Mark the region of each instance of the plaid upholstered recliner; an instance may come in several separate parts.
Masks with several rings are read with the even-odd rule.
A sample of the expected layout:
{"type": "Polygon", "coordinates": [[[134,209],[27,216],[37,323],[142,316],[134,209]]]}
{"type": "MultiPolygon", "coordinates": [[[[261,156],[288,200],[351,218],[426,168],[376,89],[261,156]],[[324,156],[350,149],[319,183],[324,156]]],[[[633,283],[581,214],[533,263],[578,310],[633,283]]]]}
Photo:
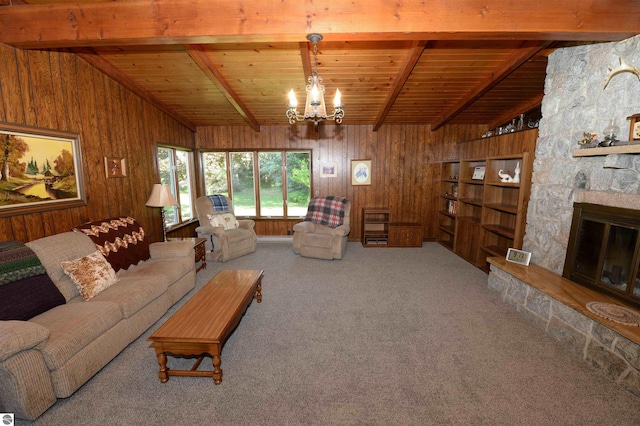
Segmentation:
{"type": "Polygon", "coordinates": [[[345,198],[334,196],[314,198],[310,201],[307,214],[303,222],[294,225],[293,248],[294,253],[307,257],[326,259],[342,259],[347,247],[347,236],[350,231],[350,214],[351,202],[345,198]]]}

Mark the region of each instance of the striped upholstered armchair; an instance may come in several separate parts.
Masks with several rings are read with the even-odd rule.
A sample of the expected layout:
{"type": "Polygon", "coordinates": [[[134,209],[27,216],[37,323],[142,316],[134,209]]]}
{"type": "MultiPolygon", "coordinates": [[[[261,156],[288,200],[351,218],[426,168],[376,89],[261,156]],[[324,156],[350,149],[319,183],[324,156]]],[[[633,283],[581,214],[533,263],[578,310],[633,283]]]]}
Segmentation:
{"type": "Polygon", "coordinates": [[[307,214],[303,222],[294,225],[293,248],[294,253],[307,257],[326,259],[342,259],[347,247],[347,237],[350,231],[350,216],[351,202],[345,198],[334,196],[312,198],[309,204],[307,214]]]}

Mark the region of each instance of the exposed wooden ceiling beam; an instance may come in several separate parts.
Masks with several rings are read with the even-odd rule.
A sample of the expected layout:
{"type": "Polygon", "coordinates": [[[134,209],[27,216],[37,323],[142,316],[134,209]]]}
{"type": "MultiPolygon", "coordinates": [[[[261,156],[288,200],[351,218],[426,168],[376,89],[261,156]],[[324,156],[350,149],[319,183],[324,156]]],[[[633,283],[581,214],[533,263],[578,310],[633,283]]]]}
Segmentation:
{"type": "Polygon", "coordinates": [[[194,132],[196,131],[196,126],[164,103],[159,100],[151,93],[132,80],[109,62],[97,54],[90,48],[80,48],[73,51],[80,57],[94,67],[101,71],[108,76],[112,78],[160,110],[164,112],[181,123],[194,132]]]}
{"type": "Polygon", "coordinates": [[[515,106],[501,115],[496,117],[493,121],[488,123],[488,128],[493,129],[498,126],[503,124],[516,117],[520,114],[525,113],[541,105],[542,104],[543,94],[541,93],[536,95],[524,102],[515,106]]]}
{"type": "Polygon", "coordinates": [[[244,103],[222,75],[217,69],[211,60],[207,55],[202,46],[196,45],[185,46],[186,51],[207,76],[216,86],[227,100],[231,103],[236,110],[243,118],[256,132],[260,132],[260,125],[250,112],[244,103]]]}
{"type": "Polygon", "coordinates": [[[401,91],[419,59],[424,51],[427,41],[416,41],[412,46],[401,67],[394,82],[394,86],[389,93],[385,101],[384,106],[378,115],[373,126],[373,130],[377,131],[382,124],[387,115],[401,91]]]}
{"type": "Polygon", "coordinates": [[[311,64],[311,55],[309,49],[308,43],[300,43],[300,51],[303,70],[306,79],[313,74],[313,68],[311,64]]]}
{"type": "Polygon", "coordinates": [[[638,33],[638,20],[640,4],[637,0],[586,0],[576,1],[538,0],[534,3],[509,0],[486,0],[479,2],[464,0],[442,0],[426,2],[415,0],[396,2],[377,0],[327,3],[311,0],[269,2],[265,1],[240,2],[224,0],[133,0],[124,2],[90,2],[0,6],[0,42],[19,48],[56,48],[105,45],[188,44],[235,42],[294,42],[303,40],[309,32],[323,33],[326,41],[479,39],[568,40],[608,41],[625,39],[638,33]]]}
{"type": "Polygon", "coordinates": [[[463,97],[460,101],[447,111],[436,121],[432,125],[432,130],[434,131],[446,124],[469,106],[494,87],[510,74],[535,55],[541,50],[549,46],[553,42],[549,41],[538,42],[533,41],[531,42],[525,42],[521,48],[517,50],[499,67],[490,74],[486,76],[478,86],[463,97]]]}

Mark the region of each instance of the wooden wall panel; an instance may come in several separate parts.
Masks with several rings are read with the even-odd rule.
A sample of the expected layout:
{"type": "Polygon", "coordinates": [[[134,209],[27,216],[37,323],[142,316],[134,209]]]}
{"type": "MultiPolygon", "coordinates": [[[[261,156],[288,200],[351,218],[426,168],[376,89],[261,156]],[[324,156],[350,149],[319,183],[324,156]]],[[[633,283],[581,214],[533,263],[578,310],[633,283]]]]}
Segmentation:
{"type": "MultiPolygon", "coordinates": [[[[258,134],[248,127],[231,126],[225,127],[199,127],[196,133],[196,148],[201,149],[312,149],[312,183],[314,196],[339,195],[351,199],[352,205],[350,241],[359,241],[361,233],[361,213],[363,207],[390,207],[392,222],[420,222],[423,226],[423,235],[426,240],[435,239],[435,220],[437,193],[435,183],[439,177],[439,161],[458,158],[458,142],[476,138],[487,130],[482,126],[446,126],[433,133],[427,125],[383,125],[377,132],[373,132],[372,126],[344,125],[338,126],[324,122],[316,130],[312,125],[276,126],[262,127],[258,134]],[[352,159],[370,159],[372,163],[372,186],[352,186],[349,178],[352,159]],[[335,161],[338,165],[338,178],[320,178],[320,166],[323,161],[335,161]]],[[[286,235],[291,226],[291,221],[257,221],[256,232],[260,235],[286,235]]]]}
{"type": "Polygon", "coordinates": [[[66,231],[83,222],[119,215],[131,215],[141,222],[151,241],[156,241],[162,238],[159,209],[146,208],[145,203],[153,184],[158,181],[155,159],[156,144],[160,142],[194,148],[195,135],[192,131],[138,97],[73,54],[58,52],[17,50],[0,44],[0,61],[3,65],[0,71],[0,121],[79,133],[87,203],[84,207],[60,209],[0,218],[0,238],[27,241],[66,231]],[[127,177],[107,179],[104,167],[104,156],[125,157],[127,168],[127,177]]]}
{"type": "MultiPolygon", "coordinates": [[[[316,128],[305,124],[262,127],[259,133],[246,126],[207,127],[192,131],[143,100],[75,55],[61,52],[21,51],[0,44],[0,120],[33,126],[46,127],[78,133],[80,137],[87,206],[0,218],[0,239],[30,240],[65,231],[83,222],[121,215],[131,215],[141,221],[152,242],[161,239],[160,209],[146,207],[145,203],[153,184],[157,183],[156,148],[158,143],[206,149],[311,149],[313,195],[341,195],[353,201],[351,241],[360,240],[362,207],[377,206],[390,208],[393,221],[421,222],[426,240],[435,238],[436,187],[441,161],[457,159],[462,153],[483,152],[489,149],[504,152],[511,148],[479,143],[458,143],[476,138],[487,130],[482,126],[451,125],[432,132],[428,125],[384,125],[375,133],[371,126],[322,124],[316,128]],[[372,186],[352,186],[349,178],[352,159],[370,159],[372,163],[372,186]],[[107,179],[104,169],[104,156],[125,157],[127,177],[107,179]],[[335,161],[338,165],[338,178],[320,178],[320,166],[324,161],[335,161]]],[[[297,220],[270,221],[260,220],[255,227],[260,235],[287,235],[297,220]]],[[[175,230],[175,236],[192,234],[195,224],[175,230]]]]}

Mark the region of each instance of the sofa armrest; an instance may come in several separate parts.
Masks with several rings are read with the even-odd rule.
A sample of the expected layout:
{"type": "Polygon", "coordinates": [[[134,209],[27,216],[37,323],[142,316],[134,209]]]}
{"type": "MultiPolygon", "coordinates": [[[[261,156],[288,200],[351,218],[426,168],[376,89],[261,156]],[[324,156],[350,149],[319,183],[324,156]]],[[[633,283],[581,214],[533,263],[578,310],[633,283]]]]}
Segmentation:
{"type": "Polygon", "coordinates": [[[163,259],[172,258],[189,257],[193,256],[193,244],[189,241],[169,241],[167,242],[157,242],[150,244],[150,254],[152,259],[163,259]]]}
{"type": "Polygon", "coordinates": [[[348,225],[341,225],[334,229],[333,230],[333,234],[336,235],[342,236],[346,236],[349,234],[350,230],[350,226],[348,225]]]}
{"type": "Polygon", "coordinates": [[[18,353],[35,347],[48,339],[50,332],[47,328],[39,324],[27,321],[10,321],[0,321],[0,362],[18,353]]]}
{"type": "Polygon", "coordinates": [[[239,227],[241,228],[250,229],[254,229],[255,227],[255,221],[251,219],[240,219],[239,221],[238,219],[239,227]]]}
{"type": "Polygon", "coordinates": [[[314,232],[315,226],[315,224],[309,221],[306,221],[295,224],[293,227],[293,231],[296,232],[300,232],[307,233],[314,232]]]}

